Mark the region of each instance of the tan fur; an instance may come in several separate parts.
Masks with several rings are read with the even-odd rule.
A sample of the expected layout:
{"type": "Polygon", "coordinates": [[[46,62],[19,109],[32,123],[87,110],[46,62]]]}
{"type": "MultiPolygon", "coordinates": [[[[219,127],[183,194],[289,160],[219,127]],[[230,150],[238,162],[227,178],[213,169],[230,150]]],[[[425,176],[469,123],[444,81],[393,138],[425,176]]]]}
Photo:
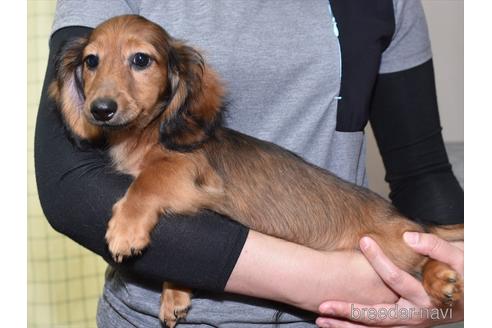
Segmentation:
{"type": "Polygon", "coordinates": [[[161,304],[169,304],[169,306],[161,307],[160,313],[159,317],[163,319],[167,326],[174,327],[178,320],[186,318],[187,312],[191,305],[191,289],[185,288],[166,282],[163,285],[163,292],[161,296],[161,304]]]}
{"type": "Polygon", "coordinates": [[[425,289],[433,301],[434,305],[441,307],[448,307],[453,305],[453,302],[462,298],[464,283],[458,273],[447,264],[431,259],[426,262],[423,268],[423,284],[425,289]]]}
{"type": "MultiPolygon", "coordinates": [[[[424,228],[404,217],[386,201],[371,191],[343,181],[330,173],[306,162],[297,156],[275,145],[220,127],[220,116],[224,89],[217,75],[195,50],[172,38],[158,26],[138,16],[120,16],[104,23],[94,30],[88,39],[79,41],[84,47],[69,48],[61,57],[58,80],[53,84],[51,94],[59,103],[66,122],[76,136],[91,140],[103,133],[111,146],[110,153],[117,170],[133,175],[135,179],[122,199],[115,204],[106,236],[110,250],[116,261],[139,253],[150,243],[150,234],[161,214],[170,212],[191,214],[206,208],[228,216],[258,231],[324,251],[343,250],[357,250],[360,237],[367,235],[375,239],[385,252],[398,266],[411,273],[419,273],[427,258],[413,252],[401,239],[404,231],[424,231],[424,228]],[[109,123],[102,124],[91,117],[90,103],[100,97],[109,97],[118,103],[118,112],[109,123]],[[136,71],[129,66],[129,58],[136,52],[149,53],[154,60],[146,70],[136,71]],[[81,61],[79,67],[73,67],[77,48],[83,55],[97,54],[101,60],[96,70],[88,70],[81,61]],[[77,69],[82,69],[84,104],[77,104],[70,79],[75,75],[77,69]]],[[[186,315],[189,299],[168,284],[163,295],[164,301],[161,318],[173,327],[177,320],[186,315]],[[178,312],[172,310],[175,303],[179,305],[178,312]]],[[[425,286],[432,289],[432,295],[442,294],[443,285],[431,283],[436,275],[424,274],[425,286]]],[[[435,229],[441,236],[462,239],[462,228],[435,229]]],[[[453,300],[459,299],[459,293],[453,293],[453,300]]],[[[436,297],[436,302],[442,303],[442,299],[436,297]]]]}

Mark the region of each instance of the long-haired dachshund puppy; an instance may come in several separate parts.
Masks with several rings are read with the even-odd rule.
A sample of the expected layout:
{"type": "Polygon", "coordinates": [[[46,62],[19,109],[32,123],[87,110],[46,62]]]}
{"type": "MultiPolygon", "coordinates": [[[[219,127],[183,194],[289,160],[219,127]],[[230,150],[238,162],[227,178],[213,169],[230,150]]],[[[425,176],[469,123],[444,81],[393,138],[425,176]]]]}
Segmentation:
{"type": "MultiPolygon", "coordinates": [[[[109,151],[116,169],[135,178],[124,197],[114,205],[106,236],[109,248],[116,261],[138,254],[149,244],[151,231],[162,213],[192,214],[202,209],[209,209],[227,216],[257,231],[323,251],[357,250],[360,238],[365,235],[372,237],[399,267],[413,274],[422,274],[423,284],[436,306],[449,306],[462,295],[462,278],[449,266],[415,253],[401,239],[405,231],[431,231],[448,240],[463,240],[463,225],[437,228],[424,227],[405,218],[389,203],[371,191],[343,181],[327,171],[306,162],[294,154],[273,144],[250,137],[221,126],[221,112],[224,89],[217,75],[196,50],[173,38],[159,26],[139,16],[119,16],[111,19],[98,26],[88,37],[69,42],[62,50],[56,63],[57,77],[50,87],[50,94],[55,100],[74,139],[94,142],[104,138],[109,145],[109,151]]],[[[164,282],[160,319],[173,328],[179,318],[185,318],[190,302],[190,291],[164,282]]]]}

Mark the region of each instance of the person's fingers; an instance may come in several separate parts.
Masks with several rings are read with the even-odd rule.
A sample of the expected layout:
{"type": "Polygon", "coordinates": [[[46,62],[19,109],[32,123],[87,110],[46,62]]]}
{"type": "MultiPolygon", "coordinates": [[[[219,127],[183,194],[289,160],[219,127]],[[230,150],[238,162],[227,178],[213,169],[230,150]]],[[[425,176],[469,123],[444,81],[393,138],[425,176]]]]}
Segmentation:
{"type": "Polygon", "coordinates": [[[462,275],[463,275],[463,251],[457,247],[433,234],[412,232],[405,232],[403,237],[406,243],[417,252],[421,254],[426,255],[434,259],[448,264],[462,275]]]}
{"type": "Polygon", "coordinates": [[[383,252],[374,240],[368,237],[363,237],[360,242],[360,247],[363,253],[369,261],[372,266],[387,285],[403,298],[408,300],[413,303],[421,305],[430,303],[429,297],[423,288],[421,283],[409,274],[396,266],[383,252]]]}

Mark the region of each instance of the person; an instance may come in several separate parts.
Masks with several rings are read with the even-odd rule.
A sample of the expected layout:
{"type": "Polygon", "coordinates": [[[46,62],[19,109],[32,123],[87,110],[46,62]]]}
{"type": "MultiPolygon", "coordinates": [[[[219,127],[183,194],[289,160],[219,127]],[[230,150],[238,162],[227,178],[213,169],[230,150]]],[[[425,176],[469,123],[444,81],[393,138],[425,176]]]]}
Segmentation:
{"type": "Polygon", "coordinates": [[[270,327],[274,324],[287,327],[312,327],[318,311],[324,315],[319,324],[336,324],[328,311],[334,305],[323,301],[339,300],[360,304],[393,303],[400,298],[385,283],[385,276],[375,263],[385,260],[383,254],[366,259],[363,254],[338,252],[324,253],[255,232],[215,213],[205,211],[194,217],[164,216],[152,233],[152,243],[142,256],[117,264],[111,260],[104,237],[112,206],[124,193],[131,182],[130,177],[112,171],[107,154],[90,148],[80,149],[70,142],[52,101],[47,97],[47,87],[54,75],[56,54],[67,40],[89,34],[92,28],[110,17],[125,14],[139,14],[161,25],[173,36],[201,49],[207,61],[219,72],[228,89],[228,112],[225,118],[226,126],[280,145],[352,183],[366,186],[364,127],[370,119],[383,158],[391,190],[390,199],[401,212],[419,221],[437,224],[463,223],[463,192],[452,172],[443,144],[436,99],[431,52],[423,10],[419,1],[387,0],[363,1],[359,0],[219,1],[94,1],[58,0],[50,43],[50,55],[37,120],[35,140],[35,159],[37,184],[42,207],[52,227],[104,258],[109,263],[104,290],[99,302],[97,319],[99,327],[158,327],[159,295],[162,281],[170,281],[196,289],[187,320],[178,326],[270,327]]]}

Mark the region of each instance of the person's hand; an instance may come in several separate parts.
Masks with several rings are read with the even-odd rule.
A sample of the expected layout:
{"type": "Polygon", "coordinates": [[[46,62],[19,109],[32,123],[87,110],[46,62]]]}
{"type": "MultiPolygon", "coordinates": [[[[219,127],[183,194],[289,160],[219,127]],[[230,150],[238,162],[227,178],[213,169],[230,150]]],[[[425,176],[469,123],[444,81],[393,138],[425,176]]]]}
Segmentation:
{"type": "MultiPolygon", "coordinates": [[[[432,307],[431,301],[420,282],[406,272],[395,266],[384,254],[374,240],[364,236],[360,242],[361,250],[368,259],[375,270],[381,277],[396,293],[400,295],[400,299],[395,304],[386,304],[368,305],[334,301],[323,302],[319,307],[319,312],[324,316],[318,318],[316,322],[320,327],[372,327],[376,326],[397,327],[428,327],[449,322],[463,321],[463,299],[451,309],[436,309],[432,307]]],[[[448,264],[464,277],[463,242],[454,245],[441,239],[435,235],[422,233],[406,232],[404,236],[405,242],[417,252],[448,264]]]]}

